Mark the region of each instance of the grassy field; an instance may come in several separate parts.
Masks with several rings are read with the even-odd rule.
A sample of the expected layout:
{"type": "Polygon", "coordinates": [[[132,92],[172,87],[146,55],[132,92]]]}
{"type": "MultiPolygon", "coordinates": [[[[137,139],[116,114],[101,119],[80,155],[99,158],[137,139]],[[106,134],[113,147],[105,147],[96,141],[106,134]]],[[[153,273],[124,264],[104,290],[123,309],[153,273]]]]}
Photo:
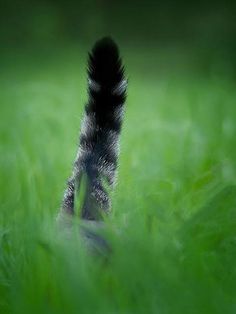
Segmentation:
{"type": "Polygon", "coordinates": [[[105,259],[89,255],[80,240],[77,226],[69,237],[55,227],[55,219],[62,197],[66,179],[70,174],[77,147],[77,142],[86,94],[86,55],[88,47],[75,45],[60,47],[2,51],[0,81],[1,176],[0,181],[1,198],[0,225],[0,313],[46,313],[50,314],[69,313],[131,314],[138,313],[179,314],[236,313],[236,154],[235,139],[236,133],[235,80],[228,65],[217,56],[206,57],[201,49],[197,52],[186,47],[133,48],[124,45],[123,53],[129,79],[129,88],[125,120],[122,135],[118,184],[114,192],[112,214],[107,218],[105,234],[112,247],[112,254],[105,259]]]}

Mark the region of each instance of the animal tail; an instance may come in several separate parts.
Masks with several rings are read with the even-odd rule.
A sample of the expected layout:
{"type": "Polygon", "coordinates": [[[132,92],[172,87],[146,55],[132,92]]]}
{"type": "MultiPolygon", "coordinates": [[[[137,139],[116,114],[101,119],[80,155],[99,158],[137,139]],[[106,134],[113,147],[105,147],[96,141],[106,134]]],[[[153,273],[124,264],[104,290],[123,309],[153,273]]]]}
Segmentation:
{"type": "Polygon", "coordinates": [[[106,186],[113,187],[116,180],[117,165],[119,152],[119,139],[123,118],[127,82],[124,75],[124,70],[117,46],[111,38],[104,38],[96,42],[89,56],[88,63],[88,101],[85,107],[85,112],[82,124],[79,143],[79,147],[74,166],[72,175],[67,184],[62,206],[62,211],[73,215],[75,211],[75,194],[82,198],[79,202],[81,205],[80,211],[82,219],[93,220],[101,220],[103,212],[108,212],[110,208],[110,199],[106,186]],[[81,190],[85,191],[83,196],[81,190]]]}

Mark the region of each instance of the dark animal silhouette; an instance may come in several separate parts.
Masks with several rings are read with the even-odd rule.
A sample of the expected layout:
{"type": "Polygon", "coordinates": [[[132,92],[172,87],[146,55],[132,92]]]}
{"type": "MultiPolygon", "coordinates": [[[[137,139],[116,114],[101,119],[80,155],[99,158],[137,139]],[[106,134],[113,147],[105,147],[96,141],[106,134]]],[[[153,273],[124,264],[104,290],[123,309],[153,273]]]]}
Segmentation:
{"type": "Polygon", "coordinates": [[[124,75],[124,70],[117,46],[111,38],[104,38],[96,42],[89,56],[88,65],[88,102],[85,107],[85,113],[83,118],[79,142],[78,152],[75,160],[72,174],[67,183],[60,214],[65,214],[71,216],[75,215],[75,200],[78,196],[80,205],[79,211],[82,219],[89,221],[101,221],[104,214],[110,211],[111,204],[108,189],[114,187],[116,180],[117,165],[119,152],[119,140],[123,118],[126,93],[127,82],[124,75]]]}

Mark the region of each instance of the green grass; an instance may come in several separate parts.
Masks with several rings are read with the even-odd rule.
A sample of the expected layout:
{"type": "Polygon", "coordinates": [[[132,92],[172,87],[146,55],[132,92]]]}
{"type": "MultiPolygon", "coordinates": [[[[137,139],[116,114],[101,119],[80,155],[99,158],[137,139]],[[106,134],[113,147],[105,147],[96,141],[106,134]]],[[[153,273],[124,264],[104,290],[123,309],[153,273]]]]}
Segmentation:
{"type": "Polygon", "coordinates": [[[104,314],[123,313],[174,313],[218,314],[236,312],[236,152],[235,141],[236,131],[235,82],[228,67],[219,59],[210,59],[184,48],[167,47],[156,49],[123,48],[129,81],[129,88],[126,114],[122,135],[118,184],[113,194],[113,210],[106,222],[106,235],[112,245],[112,254],[106,259],[89,255],[81,242],[76,228],[69,238],[55,227],[55,218],[60,206],[66,179],[70,174],[77,147],[78,135],[86,94],[86,75],[85,71],[86,47],[72,46],[63,49],[6,51],[2,57],[0,106],[1,150],[0,160],[1,170],[0,188],[1,193],[0,232],[0,313],[99,313],[104,314]]]}

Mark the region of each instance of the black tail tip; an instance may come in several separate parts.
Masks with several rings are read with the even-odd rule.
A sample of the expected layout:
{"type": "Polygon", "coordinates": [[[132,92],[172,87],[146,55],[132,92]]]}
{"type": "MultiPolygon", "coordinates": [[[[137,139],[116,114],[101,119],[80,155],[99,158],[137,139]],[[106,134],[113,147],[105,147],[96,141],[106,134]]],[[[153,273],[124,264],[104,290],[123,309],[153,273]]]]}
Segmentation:
{"type": "Polygon", "coordinates": [[[114,40],[110,37],[103,37],[95,43],[92,49],[92,53],[94,57],[113,57],[113,59],[118,59],[119,57],[119,49],[117,45],[114,40]]]}
{"type": "Polygon", "coordinates": [[[122,80],[124,75],[124,71],[119,54],[119,49],[117,45],[113,39],[109,37],[104,37],[96,42],[93,47],[91,52],[89,55],[88,67],[88,71],[89,77],[99,83],[108,87],[113,86],[118,83],[122,80]]]}

